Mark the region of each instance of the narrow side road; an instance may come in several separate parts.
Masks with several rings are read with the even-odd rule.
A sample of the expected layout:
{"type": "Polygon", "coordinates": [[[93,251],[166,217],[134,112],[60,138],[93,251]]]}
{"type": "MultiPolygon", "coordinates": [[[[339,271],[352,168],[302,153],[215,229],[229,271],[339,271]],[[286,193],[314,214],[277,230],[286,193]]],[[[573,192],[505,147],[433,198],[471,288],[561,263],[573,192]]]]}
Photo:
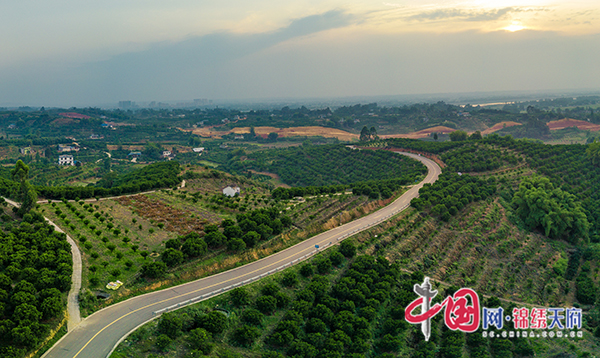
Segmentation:
{"type": "Polygon", "coordinates": [[[422,182],[412,187],[391,204],[373,213],[310,238],[294,246],[257,261],[208,277],[181,285],[135,297],[108,307],[89,316],[54,345],[42,358],[106,358],[118,343],[139,326],[158,317],[162,314],[211,297],[270,275],[280,270],[303,261],[317,252],[378,224],[397,214],[408,207],[412,199],[418,196],[418,190],[426,183],[435,183],[442,169],[433,161],[417,155],[406,153],[400,153],[422,162],[428,169],[428,174],[422,182]]]}
{"type": "MultiPolygon", "coordinates": [[[[77,245],[74,240],[54,223],[47,218],[44,217],[47,222],[54,227],[57,232],[65,233],[68,243],[70,244],[73,262],[72,284],[68,296],[67,310],[68,314],[68,319],[67,323],[68,331],[70,331],[78,325],[81,320],[78,299],[78,295],[81,288],[82,264],[81,254],[77,245]]],[[[20,207],[21,204],[9,199],[4,198],[9,205],[16,207],[20,207]]]]}

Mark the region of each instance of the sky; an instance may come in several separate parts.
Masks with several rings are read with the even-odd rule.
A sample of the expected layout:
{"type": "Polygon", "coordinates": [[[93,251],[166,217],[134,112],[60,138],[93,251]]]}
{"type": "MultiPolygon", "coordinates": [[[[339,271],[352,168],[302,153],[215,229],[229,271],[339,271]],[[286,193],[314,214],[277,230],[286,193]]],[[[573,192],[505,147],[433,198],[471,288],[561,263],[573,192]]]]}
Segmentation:
{"type": "Polygon", "coordinates": [[[129,100],[140,102],[190,100],[201,98],[217,100],[255,100],[279,98],[303,98],[535,90],[600,89],[600,8],[595,0],[571,1],[427,1],[308,0],[302,1],[242,0],[48,0],[0,1],[0,94],[0,106],[86,106],[129,100]]]}

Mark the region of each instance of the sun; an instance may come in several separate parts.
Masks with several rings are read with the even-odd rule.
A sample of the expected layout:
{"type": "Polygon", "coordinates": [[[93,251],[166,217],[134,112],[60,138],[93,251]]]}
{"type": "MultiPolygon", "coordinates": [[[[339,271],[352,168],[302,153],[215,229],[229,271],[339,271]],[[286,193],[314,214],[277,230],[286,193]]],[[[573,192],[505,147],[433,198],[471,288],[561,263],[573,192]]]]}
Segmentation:
{"type": "Polygon", "coordinates": [[[511,32],[514,32],[522,30],[527,28],[528,27],[515,23],[501,29],[511,32]]]}

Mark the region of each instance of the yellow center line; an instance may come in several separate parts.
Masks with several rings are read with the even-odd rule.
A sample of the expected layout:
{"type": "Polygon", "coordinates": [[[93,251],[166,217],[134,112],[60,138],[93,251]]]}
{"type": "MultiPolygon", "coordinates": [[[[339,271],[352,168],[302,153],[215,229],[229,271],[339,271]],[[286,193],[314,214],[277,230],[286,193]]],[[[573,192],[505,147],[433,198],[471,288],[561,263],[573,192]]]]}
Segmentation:
{"type": "MultiPolygon", "coordinates": [[[[106,329],[111,326],[115,323],[128,316],[131,314],[150,307],[156,305],[163,303],[204,290],[241,278],[252,274],[277,264],[281,262],[289,259],[289,257],[285,257],[285,258],[247,273],[209,286],[203,287],[193,291],[166,299],[164,300],[147,305],[132,311],[116,319],[104,327],[88,340],[84,346],[72,357],[75,358],[100,334],[106,329]]],[[[295,256],[302,253],[313,248],[314,247],[309,247],[293,255],[295,256]]],[[[339,233],[344,234],[352,229],[350,228],[339,233]]],[[[319,242],[319,244],[326,241],[331,239],[326,239],[326,240],[319,242]]]]}

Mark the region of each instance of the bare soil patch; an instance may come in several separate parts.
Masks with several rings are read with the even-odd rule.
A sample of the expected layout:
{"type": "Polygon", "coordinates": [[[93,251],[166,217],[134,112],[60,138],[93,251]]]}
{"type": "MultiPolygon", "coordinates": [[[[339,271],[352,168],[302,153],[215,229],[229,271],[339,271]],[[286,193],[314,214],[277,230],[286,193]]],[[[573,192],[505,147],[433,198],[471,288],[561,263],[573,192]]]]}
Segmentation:
{"type": "Polygon", "coordinates": [[[565,118],[560,120],[548,122],[548,127],[552,130],[558,130],[571,127],[576,127],[581,130],[600,131],[600,125],[596,124],[590,123],[586,121],[565,118]]]}
{"type": "MultiPolygon", "coordinates": [[[[315,126],[301,127],[279,128],[266,126],[264,127],[255,127],[255,133],[258,135],[266,138],[268,134],[273,132],[278,134],[279,137],[306,136],[318,136],[332,138],[336,138],[347,141],[354,139],[358,139],[359,135],[333,128],[315,126]]],[[[219,131],[214,127],[204,127],[191,130],[185,129],[180,129],[184,131],[191,131],[195,134],[205,137],[219,137],[230,133],[243,134],[250,133],[250,127],[237,127],[227,131],[219,131]]]]}
{"type": "Polygon", "coordinates": [[[428,137],[433,133],[446,134],[456,131],[456,129],[451,128],[444,126],[437,126],[414,132],[403,134],[382,135],[381,138],[405,138],[416,139],[428,137]]]}
{"type": "Polygon", "coordinates": [[[511,121],[504,121],[499,123],[498,123],[491,127],[481,132],[482,135],[486,135],[501,130],[501,129],[519,125],[523,125],[522,124],[517,122],[511,121]]]}
{"type": "Polygon", "coordinates": [[[198,232],[203,231],[204,224],[209,221],[203,218],[194,218],[190,217],[189,212],[183,211],[164,204],[159,201],[150,199],[144,195],[130,197],[123,197],[116,199],[121,205],[129,206],[139,215],[146,218],[165,225],[165,229],[183,235],[192,232],[198,232]]]}
{"type": "Polygon", "coordinates": [[[52,121],[52,124],[61,125],[65,125],[73,123],[79,123],[79,120],[78,120],[71,118],[62,117],[52,121]]]}

